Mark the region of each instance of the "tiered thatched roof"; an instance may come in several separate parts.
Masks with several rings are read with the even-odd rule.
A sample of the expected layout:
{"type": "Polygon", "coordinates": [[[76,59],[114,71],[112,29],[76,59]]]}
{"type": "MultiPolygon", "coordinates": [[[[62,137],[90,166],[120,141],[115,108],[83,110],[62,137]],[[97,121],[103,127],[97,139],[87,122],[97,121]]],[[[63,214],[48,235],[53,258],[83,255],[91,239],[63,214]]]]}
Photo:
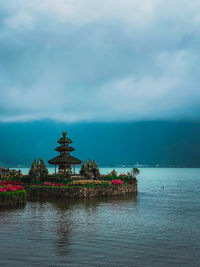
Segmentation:
{"type": "Polygon", "coordinates": [[[57,141],[62,145],[54,149],[59,152],[60,152],[60,155],[48,161],[49,164],[55,165],[59,165],[59,169],[65,170],[71,168],[71,165],[74,165],[81,164],[82,161],[70,155],[70,151],[71,152],[75,150],[74,148],[69,146],[70,143],[72,143],[71,139],[67,137],[67,132],[63,132],[62,134],[63,136],[57,141]]]}
{"type": "Polygon", "coordinates": [[[73,165],[74,164],[81,164],[82,161],[74,157],[69,155],[64,155],[66,156],[59,155],[61,156],[58,156],[48,161],[49,163],[54,165],[65,164],[73,165]]]}
{"type": "Polygon", "coordinates": [[[60,146],[54,149],[59,152],[63,152],[66,151],[71,152],[75,150],[73,147],[68,147],[70,146],[62,145],[64,146],[60,146]]]}

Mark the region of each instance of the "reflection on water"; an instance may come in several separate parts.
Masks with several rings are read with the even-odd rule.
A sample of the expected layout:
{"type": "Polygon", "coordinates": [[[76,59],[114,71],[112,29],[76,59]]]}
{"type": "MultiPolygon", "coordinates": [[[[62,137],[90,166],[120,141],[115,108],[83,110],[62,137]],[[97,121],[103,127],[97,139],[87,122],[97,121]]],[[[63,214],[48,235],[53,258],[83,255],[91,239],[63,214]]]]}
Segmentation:
{"type": "Polygon", "coordinates": [[[124,214],[127,204],[131,204],[132,208],[137,204],[137,194],[130,196],[106,198],[100,198],[85,200],[73,200],[65,201],[61,200],[53,201],[32,201],[27,203],[26,207],[6,210],[1,211],[0,227],[0,241],[5,244],[0,254],[3,266],[25,266],[29,262],[30,266],[34,266],[38,264],[52,264],[56,266],[66,266],[70,261],[72,265],[76,259],[74,252],[77,251],[81,260],[76,266],[88,261],[88,257],[87,250],[92,250],[97,259],[101,256],[98,241],[105,242],[103,235],[106,233],[112,232],[112,228],[119,222],[113,219],[112,215],[120,217],[124,214]],[[106,223],[108,226],[104,229],[106,223]]]}
{"type": "Polygon", "coordinates": [[[80,226],[84,232],[90,231],[90,238],[89,242],[92,243],[92,239],[95,238],[95,232],[99,231],[97,230],[97,221],[95,218],[98,212],[98,205],[104,205],[108,203],[115,209],[121,209],[125,204],[124,200],[131,200],[135,202],[137,201],[136,193],[135,195],[131,196],[115,197],[109,198],[102,198],[86,200],[72,200],[67,202],[67,203],[61,200],[55,201],[51,203],[58,211],[56,215],[57,221],[56,225],[57,231],[57,239],[55,243],[55,246],[58,254],[62,256],[66,256],[70,251],[69,247],[70,245],[70,239],[69,237],[72,231],[76,231],[73,229],[77,224],[78,229],[80,226]],[[76,215],[74,216],[73,212],[76,212],[76,215]]]}
{"type": "Polygon", "coordinates": [[[31,201],[25,207],[0,211],[0,266],[7,266],[86,266],[200,266],[200,229],[200,169],[145,169],[140,177],[138,195],[127,195],[129,196],[85,200],[31,201]],[[161,190],[161,185],[165,185],[165,190],[161,190]]]}

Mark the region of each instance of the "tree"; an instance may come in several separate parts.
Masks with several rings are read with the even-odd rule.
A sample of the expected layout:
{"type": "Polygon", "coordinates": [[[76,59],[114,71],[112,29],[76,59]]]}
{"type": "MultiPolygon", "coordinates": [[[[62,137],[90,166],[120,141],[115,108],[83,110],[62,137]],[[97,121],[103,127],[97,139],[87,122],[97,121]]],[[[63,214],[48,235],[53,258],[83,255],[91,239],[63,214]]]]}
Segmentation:
{"type": "Polygon", "coordinates": [[[81,175],[86,176],[87,176],[88,170],[87,163],[88,162],[84,161],[79,172],[81,175]]]}
{"type": "Polygon", "coordinates": [[[94,176],[94,178],[98,178],[100,176],[100,172],[98,166],[98,165],[95,160],[94,160],[92,164],[92,172],[94,176]]]}
{"type": "Polygon", "coordinates": [[[40,169],[40,178],[41,180],[45,180],[48,176],[48,170],[45,163],[44,164],[44,160],[40,158],[39,171],[40,169]]]}
{"type": "Polygon", "coordinates": [[[34,177],[36,173],[38,168],[37,166],[37,162],[38,161],[34,160],[29,171],[28,175],[32,177],[34,177]]]}
{"type": "Polygon", "coordinates": [[[89,158],[88,162],[84,161],[81,167],[80,174],[92,179],[93,178],[98,178],[100,175],[99,169],[97,164],[95,160],[92,162],[89,158]]]}
{"type": "Polygon", "coordinates": [[[93,169],[93,164],[91,160],[89,159],[87,164],[88,170],[87,168],[88,173],[89,174],[87,174],[89,178],[94,178],[93,169]]]}
{"type": "Polygon", "coordinates": [[[39,180],[45,180],[48,176],[48,170],[46,166],[46,164],[45,164],[43,159],[36,160],[34,160],[32,164],[28,174],[34,182],[39,182],[39,180]]]}

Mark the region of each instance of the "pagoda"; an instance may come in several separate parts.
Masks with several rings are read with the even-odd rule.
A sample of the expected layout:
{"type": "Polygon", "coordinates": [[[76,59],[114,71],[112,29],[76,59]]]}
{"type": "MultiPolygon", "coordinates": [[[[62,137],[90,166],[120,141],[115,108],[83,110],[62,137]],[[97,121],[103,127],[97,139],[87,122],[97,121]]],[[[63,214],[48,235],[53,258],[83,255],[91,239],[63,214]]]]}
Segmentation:
{"type": "Polygon", "coordinates": [[[75,172],[75,165],[77,165],[81,164],[82,161],[70,155],[70,151],[71,152],[75,150],[74,148],[69,146],[70,143],[72,143],[71,139],[67,137],[67,132],[63,132],[62,134],[63,136],[56,142],[60,144],[61,145],[57,147],[54,149],[60,153],[60,155],[54,158],[49,160],[48,163],[55,166],[55,174],[56,172],[56,166],[58,166],[59,173],[60,172],[64,172],[64,174],[67,170],[71,170],[71,168],[72,164],[74,168],[74,174],[75,172]]]}

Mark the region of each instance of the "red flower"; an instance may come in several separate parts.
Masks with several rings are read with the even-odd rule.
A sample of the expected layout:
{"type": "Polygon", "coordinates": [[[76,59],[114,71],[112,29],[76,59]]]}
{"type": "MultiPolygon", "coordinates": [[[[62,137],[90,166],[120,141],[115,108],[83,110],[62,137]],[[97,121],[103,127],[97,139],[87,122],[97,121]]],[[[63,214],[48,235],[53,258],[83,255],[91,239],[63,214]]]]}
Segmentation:
{"type": "Polygon", "coordinates": [[[0,181],[0,186],[9,185],[22,185],[22,183],[20,182],[11,181],[7,180],[2,180],[4,181],[0,181]]]}
{"type": "Polygon", "coordinates": [[[113,179],[115,180],[111,180],[111,184],[114,185],[121,185],[125,183],[121,180],[119,179],[113,179]]]}
{"type": "Polygon", "coordinates": [[[64,185],[60,183],[56,183],[54,184],[50,182],[44,182],[44,185],[47,186],[62,186],[64,185]]]}

